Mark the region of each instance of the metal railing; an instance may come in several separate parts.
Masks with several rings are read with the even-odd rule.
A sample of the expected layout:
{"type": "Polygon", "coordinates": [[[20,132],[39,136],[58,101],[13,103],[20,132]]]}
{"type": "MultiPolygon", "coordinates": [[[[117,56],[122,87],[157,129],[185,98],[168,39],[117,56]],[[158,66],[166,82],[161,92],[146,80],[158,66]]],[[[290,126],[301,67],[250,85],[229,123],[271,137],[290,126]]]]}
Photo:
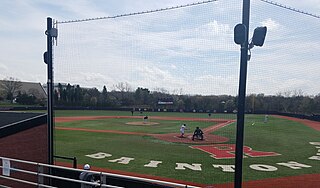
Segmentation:
{"type": "Polygon", "coordinates": [[[77,168],[77,158],[75,157],[70,157],[60,156],[54,155],[53,157],[55,158],[67,160],[72,160],[73,164],[73,168],[77,168]]]}
{"type": "MultiPolygon", "coordinates": [[[[63,181],[89,185],[104,188],[123,188],[121,187],[107,184],[108,177],[112,177],[117,178],[144,182],[156,184],[164,186],[176,187],[193,188],[198,188],[198,187],[190,185],[183,184],[159,180],[144,178],[118,174],[93,171],[83,170],[54,165],[49,165],[47,164],[28,161],[10,158],[0,156],[0,160],[6,160],[12,162],[30,165],[36,167],[37,171],[33,171],[26,169],[21,169],[15,168],[10,166],[8,170],[12,172],[18,172],[31,175],[37,179],[37,182],[33,182],[29,180],[20,179],[16,177],[7,176],[0,173],[0,179],[4,179],[25,184],[33,185],[38,187],[51,188],[57,188],[51,185],[46,185],[46,182],[51,182],[43,180],[46,178],[50,180],[63,180],[63,181]],[[58,176],[59,175],[48,174],[45,169],[57,169],[80,173],[82,172],[86,172],[94,174],[100,177],[100,181],[94,182],[85,181],[73,178],[69,178],[58,176]]],[[[4,169],[3,162],[0,169],[4,169]]]]}

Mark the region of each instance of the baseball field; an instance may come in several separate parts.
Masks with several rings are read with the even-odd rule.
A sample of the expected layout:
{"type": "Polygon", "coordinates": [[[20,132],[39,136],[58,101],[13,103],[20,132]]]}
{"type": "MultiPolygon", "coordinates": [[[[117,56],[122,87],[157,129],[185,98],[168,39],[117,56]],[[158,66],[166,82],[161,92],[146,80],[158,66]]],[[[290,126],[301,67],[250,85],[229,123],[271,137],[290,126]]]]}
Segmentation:
{"type": "MultiPolygon", "coordinates": [[[[236,114],[211,114],[203,113],[135,112],[132,116],[131,112],[109,111],[77,111],[55,111],[55,155],[77,157],[79,166],[88,163],[93,166],[93,170],[97,170],[177,182],[201,186],[232,187],[234,175],[234,159],[236,120],[236,114]],[[200,127],[204,133],[204,140],[192,140],[192,136],[196,127],[200,127]],[[180,137],[180,127],[184,122],[187,126],[186,132],[183,138],[180,137]],[[148,116],[147,121],[142,118],[148,116]]],[[[245,126],[243,177],[246,187],[291,187],[320,187],[320,123],[311,121],[279,116],[269,115],[267,122],[264,115],[246,115],[245,126]]],[[[57,160],[57,163],[66,164],[64,160],[57,160]]]]}

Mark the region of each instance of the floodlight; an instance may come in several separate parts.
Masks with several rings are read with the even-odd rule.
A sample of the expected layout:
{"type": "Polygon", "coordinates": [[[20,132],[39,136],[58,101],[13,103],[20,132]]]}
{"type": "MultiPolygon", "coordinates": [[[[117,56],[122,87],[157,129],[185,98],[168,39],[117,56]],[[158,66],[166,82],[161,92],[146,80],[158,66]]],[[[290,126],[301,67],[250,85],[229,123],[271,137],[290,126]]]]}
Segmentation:
{"type": "Polygon", "coordinates": [[[247,31],[246,26],[243,24],[237,24],[234,29],[234,41],[235,43],[240,45],[245,43],[245,42],[247,39],[246,35],[247,31]]]}
{"type": "Polygon", "coordinates": [[[252,39],[252,44],[255,46],[261,46],[259,47],[263,46],[265,38],[266,37],[267,27],[257,27],[254,31],[254,33],[252,39]]]}
{"type": "Polygon", "coordinates": [[[47,51],[45,52],[44,52],[43,56],[45,64],[48,64],[48,55],[47,51]]]}

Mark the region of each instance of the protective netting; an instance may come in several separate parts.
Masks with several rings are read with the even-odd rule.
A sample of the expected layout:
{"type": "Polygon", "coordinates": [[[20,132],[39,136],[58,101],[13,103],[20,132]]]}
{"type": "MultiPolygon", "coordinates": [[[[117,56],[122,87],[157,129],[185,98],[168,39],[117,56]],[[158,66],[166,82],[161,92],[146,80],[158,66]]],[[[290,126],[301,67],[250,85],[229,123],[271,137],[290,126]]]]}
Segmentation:
{"type": "Polygon", "coordinates": [[[260,184],[266,187],[313,187],[318,185],[317,181],[313,182],[319,175],[319,161],[311,157],[316,155],[315,146],[309,143],[319,141],[319,101],[319,93],[320,89],[318,84],[320,67],[319,61],[320,57],[317,51],[320,41],[318,37],[317,31],[320,25],[320,19],[266,3],[261,1],[251,1],[251,30],[258,26],[263,25],[267,26],[268,31],[265,43],[262,48],[256,47],[252,49],[252,56],[248,66],[248,74],[247,91],[248,95],[246,103],[246,110],[264,114],[260,116],[254,115],[247,115],[245,126],[245,141],[244,145],[259,151],[275,152],[275,156],[254,158],[249,156],[244,159],[244,180],[260,180],[256,185],[260,184]],[[273,115],[271,111],[278,113],[273,114],[289,115],[294,118],[287,120],[288,117],[273,115]],[[318,119],[318,122],[314,121],[304,120],[297,118],[318,119]],[[262,180],[269,178],[282,178],[282,182],[278,179],[262,180]],[[312,174],[309,178],[306,174],[312,174]]]}
{"type": "Polygon", "coordinates": [[[214,3],[179,9],[121,18],[66,24],[59,25],[59,39],[55,54],[55,82],[63,82],[78,83],[85,86],[101,88],[106,85],[110,88],[120,82],[127,82],[133,89],[141,86],[153,89],[161,87],[171,92],[181,88],[183,94],[237,94],[238,66],[238,48],[233,42],[233,25],[240,22],[241,3],[234,4],[222,2],[214,3]],[[236,10],[230,15],[221,14],[226,9],[236,10]]]}
{"type": "MultiPolygon", "coordinates": [[[[55,122],[58,128],[80,128],[84,131],[68,132],[64,130],[56,130],[56,154],[78,157],[80,164],[89,163],[97,167],[112,170],[153,176],[171,181],[181,181],[201,185],[223,184],[233,182],[234,174],[235,121],[236,117],[239,76],[240,47],[233,42],[233,27],[242,21],[242,2],[237,0],[214,2],[177,9],[138,15],[91,21],[58,24],[59,36],[58,45],[54,47],[54,79],[57,84],[55,95],[55,105],[60,107],[77,108],[77,112],[66,114],[62,112],[61,116],[113,116],[106,119],[95,119],[65,123],[55,122]],[[204,140],[191,141],[195,127],[200,127],[204,133],[204,140]],[[180,128],[183,123],[187,124],[184,137],[180,138],[180,128]],[[99,159],[94,157],[98,152],[104,157],[99,159]],[[123,111],[93,111],[98,109],[123,111]],[[83,109],[93,109],[88,112],[83,109]],[[149,120],[143,120],[147,115],[149,120]]],[[[309,174],[320,174],[318,161],[307,159],[316,153],[313,146],[309,143],[319,141],[319,133],[300,123],[283,119],[271,114],[294,113],[309,115],[319,113],[319,89],[320,56],[317,50],[320,43],[317,32],[320,23],[319,19],[291,11],[256,0],[251,2],[250,37],[257,26],[267,26],[268,30],[264,46],[251,48],[251,59],[248,63],[248,70],[245,130],[245,138],[244,181],[250,181],[271,178],[276,178],[309,174]],[[289,161],[299,163],[301,170],[297,171],[291,166],[276,163],[288,163],[289,161]],[[304,150],[296,148],[308,148],[304,150]]],[[[276,187],[281,185],[272,184],[276,187]]]]}

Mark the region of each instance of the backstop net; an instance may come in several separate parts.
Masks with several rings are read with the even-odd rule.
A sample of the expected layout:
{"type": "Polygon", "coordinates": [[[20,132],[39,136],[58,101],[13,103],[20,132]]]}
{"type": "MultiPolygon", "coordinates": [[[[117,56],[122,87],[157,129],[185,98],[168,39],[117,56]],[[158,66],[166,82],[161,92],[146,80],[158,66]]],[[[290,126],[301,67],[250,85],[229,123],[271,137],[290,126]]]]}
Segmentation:
{"type": "MultiPolygon", "coordinates": [[[[90,19],[67,21],[58,21],[59,38],[54,50],[54,74],[55,90],[54,94],[55,106],[60,108],[55,113],[55,154],[66,156],[77,156],[79,165],[88,163],[96,169],[106,171],[177,182],[187,185],[225,187],[231,187],[234,179],[234,166],[240,57],[240,46],[234,43],[234,26],[242,21],[242,2],[235,0],[229,1],[209,1],[163,9],[90,19]]],[[[281,187],[279,179],[302,177],[309,175],[319,176],[319,159],[315,148],[319,140],[319,125],[313,121],[303,122],[300,117],[315,119],[319,113],[320,100],[318,83],[320,70],[318,48],[320,42],[316,30],[319,26],[319,17],[270,2],[256,0],[251,2],[250,39],[256,27],[267,26],[267,35],[263,47],[254,47],[249,52],[246,106],[243,179],[246,184],[260,185],[270,183],[281,187]]]]}

